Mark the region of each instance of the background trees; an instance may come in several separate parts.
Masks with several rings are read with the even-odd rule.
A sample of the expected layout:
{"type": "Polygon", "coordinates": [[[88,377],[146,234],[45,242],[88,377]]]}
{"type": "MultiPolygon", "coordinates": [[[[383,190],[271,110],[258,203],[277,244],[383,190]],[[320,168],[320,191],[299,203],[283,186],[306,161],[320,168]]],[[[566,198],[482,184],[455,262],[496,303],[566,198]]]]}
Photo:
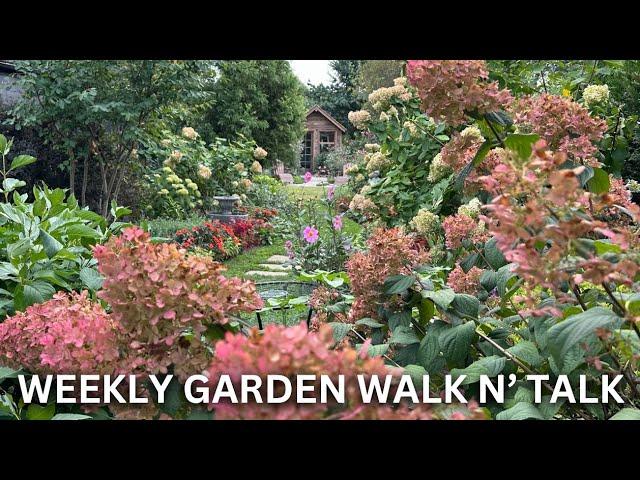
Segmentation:
{"type": "Polygon", "coordinates": [[[348,120],[348,113],[361,108],[365,97],[359,94],[357,82],[362,61],[356,60],[334,60],[329,63],[332,70],[332,81],[330,85],[318,84],[320,85],[308,85],[307,98],[307,102],[309,107],[317,104],[327,111],[337,120],[345,126],[351,134],[353,131],[353,127],[348,120]]]}
{"type": "Polygon", "coordinates": [[[288,62],[284,60],[218,61],[216,65],[219,77],[212,89],[214,102],[204,115],[205,121],[201,130],[206,139],[210,141],[215,135],[232,140],[238,139],[242,136],[255,140],[257,144],[266,149],[269,154],[265,161],[270,163],[276,160],[291,164],[296,160],[298,153],[297,146],[304,132],[304,118],[305,110],[303,86],[292,71],[288,62]]]}
{"type": "Polygon", "coordinates": [[[202,85],[210,70],[204,62],[176,61],[75,61],[19,61],[16,66],[20,74],[19,83],[23,91],[23,98],[12,110],[9,122],[19,127],[37,127],[44,142],[67,157],[59,166],[68,172],[68,186],[72,194],[77,193],[81,204],[89,205],[106,216],[111,201],[117,199],[126,180],[139,173],[140,165],[137,155],[137,148],[147,128],[151,128],[158,122],[170,123],[187,115],[185,107],[204,101],[202,85]]]}

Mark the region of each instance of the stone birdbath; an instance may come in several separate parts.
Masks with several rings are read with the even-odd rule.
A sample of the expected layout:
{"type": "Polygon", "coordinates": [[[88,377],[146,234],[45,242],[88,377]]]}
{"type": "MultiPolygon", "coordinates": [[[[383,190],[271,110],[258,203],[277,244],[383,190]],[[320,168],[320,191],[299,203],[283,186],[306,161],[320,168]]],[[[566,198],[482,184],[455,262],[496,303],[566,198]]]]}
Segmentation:
{"type": "Polygon", "coordinates": [[[217,196],[213,197],[218,203],[220,208],[220,212],[213,212],[209,213],[209,217],[213,220],[218,220],[224,223],[230,224],[239,219],[248,219],[248,214],[238,214],[233,212],[235,205],[240,198],[236,195],[230,196],[217,196]]]}

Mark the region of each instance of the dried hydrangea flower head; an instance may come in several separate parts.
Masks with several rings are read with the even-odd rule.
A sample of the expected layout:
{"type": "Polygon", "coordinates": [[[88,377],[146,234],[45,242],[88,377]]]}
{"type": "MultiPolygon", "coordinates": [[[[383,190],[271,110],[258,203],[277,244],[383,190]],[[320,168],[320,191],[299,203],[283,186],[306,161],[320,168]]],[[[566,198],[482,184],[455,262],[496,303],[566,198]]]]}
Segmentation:
{"type": "Polygon", "coordinates": [[[415,87],[422,102],[422,109],[430,116],[438,120],[443,120],[448,124],[454,127],[465,123],[469,112],[476,112],[481,114],[504,109],[512,102],[513,98],[509,90],[499,90],[497,83],[488,82],[488,70],[484,61],[474,60],[408,60],[407,65],[407,76],[410,83],[415,87]]]}

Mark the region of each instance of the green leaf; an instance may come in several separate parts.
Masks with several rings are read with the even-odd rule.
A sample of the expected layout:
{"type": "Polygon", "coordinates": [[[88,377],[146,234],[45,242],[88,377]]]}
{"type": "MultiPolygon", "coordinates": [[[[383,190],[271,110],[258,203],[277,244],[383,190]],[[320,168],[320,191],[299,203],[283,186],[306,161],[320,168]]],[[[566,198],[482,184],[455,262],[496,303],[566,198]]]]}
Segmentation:
{"type": "Polygon", "coordinates": [[[593,168],[593,176],[587,183],[589,191],[593,193],[600,194],[607,193],[610,188],[610,180],[609,176],[607,172],[600,168],[593,168]]]}
{"type": "Polygon", "coordinates": [[[394,329],[392,336],[389,342],[391,344],[395,344],[408,345],[421,342],[417,336],[412,328],[408,326],[401,325],[394,329]]]}
{"type": "Polygon", "coordinates": [[[595,248],[597,255],[601,256],[607,253],[621,253],[622,251],[621,247],[617,244],[613,243],[609,240],[600,239],[594,241],[593,244],[595,248]]]}
{"type": "Polygon", "coordinates": [[[49,420],[53,418],[55,414],[55,405],[56,404],[52,403],[44,407],[36,404],[30,404],[27,410],[26,415],[27,420],[49,420]]]}
{"type": "Polygon", "coordinates": [[[0,366],[0,382],[5,379],[17,378],[17,377],[21,372],[21,370],[14,370],[8,367],[4,367],[0,366]]]}
{"type": "Polygon", "coordinates": [[[355,325],[363,325],[367,326],[371,328],[380,328],[384,326],[384,325],[370,318],[363,318],[355,322],[355,325]]]}
{"type": "Polygon", "coordinates": [[[48,233],[41,229],[40,231],[39,238],[43,245],[45,252],[49,258],[53,257],[63,248],[62,244],[48,233]]]}
{"type": "Polygon", "coordinates": [[[495,271],[489,270],[484,270],[480,277],[480,284],[487,292],[491,292],[496,287],[497,283],[497,275],[495,271]]]}
{"type": "Polygon", "coordinates": [[[504,143],[506,148],[515,152],[523,159],[527,159],[531,156],[532,146],[540,137],[536,134],[510,134],[505,138],[504,143]]]}
{"type": "Polygon", "coordinates": [[[462,364],[469,353],[470,348],[476,336],[475,329],[475,323],[472,321],[463,324],[443,331],[438,339],[443,355],[448,362],[454,365],[462,364]]]}
{"type": "Polygon", "coordinates": [[[497,274],[497,278],[496,287],[500,296],[504,297],[507,292],[516,281],[516,274],[511,271],[512,264],[508,264],[498,269],[497,274]]]}
{"type": "Polygon", "coordinates": [[[498,420],[514,420],[537,419],[542,420],[545,418],[541,413],[532,403],[520,402],[512,407],[497,414],[495,418],[498,420]]]}
{"type": "Polygon", "coordinates": [[[66,232],[69,237],[76,237],[85,238],[100,239],[101,236],[99,232],[88,226],[83,224],[75,224],[67,226],[66,232]]]}
{"type": "Polygon", "coordinates": [[[457,176],[454,185],[454,190],[459,191],[463,189],[465,178],[470,174],[474,167],[478,166],[489,152],[493,146],[492,141],[486,140],[480,147],[476,153],[472,161],[467,164],[457,176]]]}
{"type": "Polygon", "coordinates": [[[623,408],[618,412],[609,419],[611,420],[640,420],[640,410],[633,408],[623,408]]]}
{"type": "Polygon", "coordinates": [[[385,354],[388,350],[390,346],[389,344],[379,344],[377,345],[372,345],[368,348],[367,353],[368,356],[371,357],[381,356],[385,354]]]}
{"type": "Polygon", "coordinates": [[[414,284],[415,280],[414,276],[402,275],[394,275],[387,278],[384,283],[384,293],[388,295],[399,294],[404,292],[408,289],[414,284]]]}
{"type": "Polygon", "coordinates": [[[506,350],[510,353],[531,366],[535,367],[541,364],[544,359],[540,355],[536,346],[533,342],[529,341],[521,341],[506,350]]]}
{"type": "Polygon", "coordinates": [[[26,185],[26,182],[23,181],[15,178],[5,178],[2,183],[2,186],[5,193],[7,193],[11,192],[16,189],[26,185]]]}
{"type": "Polygon", "coordinates": [[[341,341],[349,332],[351,329],[351,324],[339,322],[330,322],[329,325],[331,326],[333,333],[334,341],[337,342],[341,341]]]}
{"type": "Polygon", "coordinates": [[[498,375],[503,369],[506,362],[506,358],[495,355],[484,357],[476,361],[462,369],[455,368],[451,370],[451,374],[454,380],[463,374],[467,377],[460,383],[463,385],[471,384],[479,381],[481,375],[485,375],[491,377],[498,375]]]}
{"type": "Polygon", "coordinates": [[[421,296],[428,299],[432,300],[435,304],[443,310],[446,310],[450,306],[454,299],[456,294],[453,289],[447,288],[436,291],[424,290],[421,291],[421,296]]]}
{"type": "Polygon", "coordinates": [[[467,273],[472,267],[476,265],[479,258],[479,254],[477,253],[472,253],[468,255],[465,258],[459,262],[460,266],[465,273],[467,273]]]}
{"type": "Polygon", "coordinates": [[[16,280],[19,275],[19,271],[11,263],[7,262],[0,262],[0,280],[16,280]]]}
{"type": "Polygon", "coordinates": [[[476,319],[478,316],[480,304],[480,301],[474,296],[466,294],[456,294],[452,303],[451,304],[451,308],[455,314],[456,314],[460,317],[467,318],[476,319]]]}
{"type": "Polygon", "coordinates": [[[51,419],[52,420],[91,420],[92,418],[91,416],[87,415],[80,414],[64,413],[54,415],[51,419]]]}
{"type": "Polygon", "coordinates": [[[434,373],[440,366],[441,361],[439,361],[440,357],[440,352],[437,334],[428,331],[421,341],[417,353],[417,362],[422,366],[430,373],[434,373]]]}
{"type": "Polygon", "coordinates": [[[495,123],[502,126],[508,126],[513,124],[513,120],[511,118],[506,112],[502,111],[494,111],[492,112],[488,112],[484,114],[484,118],[488,121],[495,123]]]}
{"type": "Polygon", "coordinates": [[[411,378],[414,386],[418,389],[422,389],[423,383],[423,375],[427,375],[427,371],[422,367],[423,366],[410,364],[410,365],[405,366],[403,374],[408,374],[411,378]]]}
{"type": "Polygon", "coordinates": [[[497,241],[494,237],[485,243],[484,248],[484,254],[485,258],[491,267],[495,270],[497,270],[507,264],[507,261],[504,256],[500,250],[496,245],[497,241]]]}
{"type": "Polygon", "coordinates": [[[620,321],[620,317],[611,311],[602,307],[594,307],[582,313],[570,317],[551,327],[547,333],[548,342],[547,346],[556,363],[561,367],[565,356],[570,349],[594,333],[597,328],[610,328],[620,321]]]}
{"type": "Polygon", "coordinates": [[[102,286],[104,279],[96,269],[87,267],[81,269],[79,274],[80,280],[91,290],[96,291],[102,288],[102,286]]]}
{"type": "Polygon", "coordinates": [[[19,155],[13,158],[10,166],[10,170],[13,170],[33,163],[36,162],[36,158],[32,156],[28,155],[19,155]]]}
{"type": "Polygon", "coordinates": [[[2,155],[6,154],[7,147],[8,143],[6,138],[4,135],[0,134],[0,155],[2,155]]]}

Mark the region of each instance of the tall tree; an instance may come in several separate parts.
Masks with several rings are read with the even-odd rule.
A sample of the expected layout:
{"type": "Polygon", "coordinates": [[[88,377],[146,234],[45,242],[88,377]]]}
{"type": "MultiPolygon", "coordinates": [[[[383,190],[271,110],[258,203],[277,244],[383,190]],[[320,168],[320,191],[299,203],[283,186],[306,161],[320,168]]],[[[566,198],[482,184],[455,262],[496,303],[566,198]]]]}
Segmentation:
{"type": "Polygon", "coordinates": [[[234,140],[241,135],[252,139],[269,152],[266,162],[279,160],[292,165],[297,158],[297,148],[304,132],[304,88],[291,69],[289,62],[282,60],[273,60],[253,61],[217,61],[219,76],[213,88],[215,102],[205,115],[211,129],[203,131],[208,139],[218,136],[234,140]]]}
{"type": "Polygon", "coordinates": [[[320,85],[308,85],[307,98],[308,106],[318,105],[327,111],[350,131],[354,130],[348,119],[348,112],[360,109],[363,103],[363,99],[358,95],[357,86],[357,82],[361,61],[357,60],[334,60],[329,63],[332,70],[331,75],[332,79],[330,85],[318,84],[320,85]]]}
{"type": "Polygon", "coordinates": [[[357,82],[358,87],[364,92],[367,93],[382,87],[389,87],[393,85],[393,80],[398,77],[402,76],[403,72],[404,60],[365,60],[360,67],[357,82]]]}
{"type": "Polygon", "coordinates": [[[70,192],[78,195],[82,204],[91,206],[106,216],[111,201],[116,200],[128,178],[134,178],[138,168],[136,149],[147,128],[164,116],[168,119],[184,115],[183,105],[202,101],[199,91],[202,86],[202,79],[213,72],[204,62],[182,61],[104,61],[55,60],[51,61],[17,61],[22,98],[11,112],[11,121],[19,126],[38,127],[44,140],[68,158],[62,166],[68,171],[70,192]],[[80,178],[76,175],[81,168],[80,178]]]}

